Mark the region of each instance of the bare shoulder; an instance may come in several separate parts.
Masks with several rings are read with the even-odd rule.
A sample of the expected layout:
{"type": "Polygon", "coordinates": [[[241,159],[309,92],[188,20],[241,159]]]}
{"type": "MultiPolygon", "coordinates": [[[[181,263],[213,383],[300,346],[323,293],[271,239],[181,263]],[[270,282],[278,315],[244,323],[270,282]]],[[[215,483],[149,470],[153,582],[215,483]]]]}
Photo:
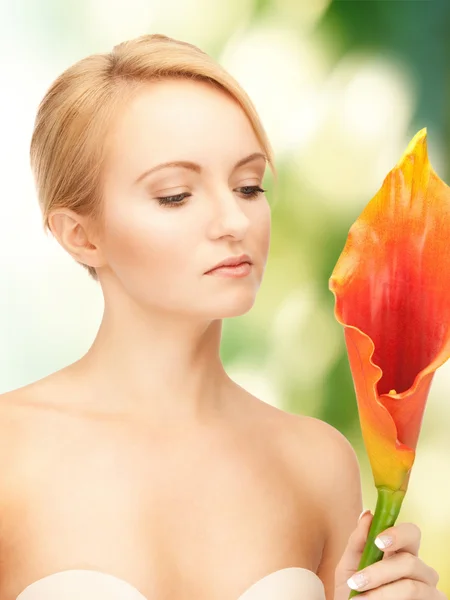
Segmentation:
{"type": "Polygon", "coordinates": [[[25,424],[33,408],[38,408],[40,404],[40,397],[38,393],[38,386],[35,382],[11,391],[0,394],[0,443],[1,447],[12,442],[18,435],[22,426],[25,424]]]}
{"type": "Polygon", "coordinates": [[[26,438],[25,430],[23,426],[28,414],[27,406],[30,402],[27,396],[27,391],[20,389],[7,392],[0,394],[0,498],[4,499],[9,486],[9,482],[10,478],[15,471],[15,467],[19,459],[21,440],[26,438]]]}
{"type": "Polygon", "coordinates": [[[327,422],[311,416],[289,414],[290,430],[291,437],[289,441],[293,452],[300,442],[298,438],[302,435],[302,443],[308,445],[308,453],[313,462],[317,484],[323,486],[323,492],[331,484],[335,485],[336,479],[341,480],[343,476],[354,477],[359,474],[359,462],[354,448],[344,434],[327,422]]]}
{"type": "Polygon", "coordinates": [[[240,403],[241,411],[244,404],[246,408],[243,418],[254,422],[258,433],[275,444],[293,470],[293,477],[297,471],[304,477],[311,483],[322,498],[329,495],[330,491],[341,492],[345,497],[345,489],[349,489],[356,494],[355,506],[359,506],[360,498],[360,472],[359,463],[355,450],[344,434],[330,424],[315,417],[299,414],[291,413],[269,404],[247,393],[247,402],[240,403]]]}
{"type": "Polygon", "coordinates": [[[333,519],[332,513],[338,515],[342,507],[341,503],[346,505],[345,510],[359,516],[358,510],[361,503],[361,489],[360,468],[358,458],[354,448],[344,434],[330,424],[315,417],[279,411],[282,415],[278,415],[278,434],[292,462],[298,464],[300,455],[304,457],[309,480],[316,492],[325,514],[333,519]],[[331,497],[333,502],[328,503],[331,497]]]}
{"type": "Polygon", "coordinates": [[[248,394],[250,402],[248,404],[250,408],[248,417],[257,421],[260,425],[268,427],[270,435],[279,439],[294,459],[299,459],[299,454],[313,460],[314,469],[317,477],[317,483],[326,486],[331,482],[331,478],[337,473],[341,476],[344,471],[348,472],[351,477],[359,472],[359,464],[355,450],[344,434],[330,424],[315,417],[288,412],[248,394]]]}
{"type": "Polygon", "coordinates": [[[0,428],[5,424],[12,425],[13,420],[17,425],[35,422],[36,417],[40,414],[47,415],[53,412],[62,412],[66,407],[65,399],[69,396],[68,392],[73,385],[69,376],[71,364],[70,365],[23,386],[8,392],[0,394],[0,428]]]}
{"type": "MultiPolygon", "coordinates": [[[[30,397],[27,385],[26,387],[0,394],[0,447],[9,447],[10,444],[17,435],[21,420],[27,411],[27,408],[30,404],[30,397]]],[[[3,451],[0,457],[0,461],[3,455],[3,451]]]]}
{"type": "Polygon", "coordinates": [[[51,410],[54,403],[51,394],[46,393],[53,376],[48,376],[42,379],[13,390],[0,394],[0,487],[4,483],[8,473],[13,473],[23,456],[23,451],[26,447],[31,433],[38,428],[41,421],[38,416],[43,416],[51,410]]]}
{"type": "Polygon", "coordinates": [[[43,401],[42,389],[48,380],[52,378],[50,376],[16,389],[0,394],[0,430],[3,434],[12,436],[17,433],[17,429],[24,421],[33,409],[43,408],[48,402],[43,401]]]}

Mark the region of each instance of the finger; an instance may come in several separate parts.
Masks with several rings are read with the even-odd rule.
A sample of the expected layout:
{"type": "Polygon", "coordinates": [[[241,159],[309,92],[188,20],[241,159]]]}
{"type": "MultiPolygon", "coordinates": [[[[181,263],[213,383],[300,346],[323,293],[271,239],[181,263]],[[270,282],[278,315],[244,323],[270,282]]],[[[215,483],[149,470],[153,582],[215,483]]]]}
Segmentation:
{"type": "Polygon", "coordinates": [[[370,512],[366,512],[359,520],[356,527],[348,538],[347,546],[339,562],[338,566],[342,574],[344,583],[358,568],[367,539],[369,530],[373,519],[373,514],[370,512]]]}
{"type": "Polygon", "coordinates": [[[377,536],[376,540],[380,540],[389,544],[384,548],[376,541],[376,544],[383,552],[392,554],[401,550],[417,556],[420,547],[421,537],[421,530],[415,523],[402,523],[387,529],[386,529],[377,536]]]}
{"type": "MultiPolygon", "coordinates": [[[[383,600],[404,600],[434,598],[438,599],[439,595],[431,595],[429,585],[419,581],[408,579],[402,579],[383,586],[382,589],[369,591],[358,595],[358,599],[372,600],[378,600],[380,597],[383,600]]],[[[433,592],[437,592],[435,589],[433,592]]]]}
{"type": "Polygon", "coordinates": [[[418,581],[430,586],[436,586],[439,580],[439,575],[434,569],[425,563],[418,557],[406,552],[399,552],[388,561],[380,561],[369,566],[354,574],[348,581],[349,587],[362,591],[373,589],[395,581],[404,578],[418,581]]]}

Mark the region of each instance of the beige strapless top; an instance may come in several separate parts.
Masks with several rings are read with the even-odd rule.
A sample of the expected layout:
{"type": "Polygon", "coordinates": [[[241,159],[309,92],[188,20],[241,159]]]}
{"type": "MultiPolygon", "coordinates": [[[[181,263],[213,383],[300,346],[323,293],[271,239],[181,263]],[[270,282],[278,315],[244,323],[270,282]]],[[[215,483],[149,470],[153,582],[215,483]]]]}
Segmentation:
{"type": "MultiPolygon", "coordinates": [[[[18,595],[16,600],[149,600],[133,586],[127,582],[114,576],[94,570],[77,570],[73,569],[60,572],[42,578],[28,586],[18,595]]],[[[250,586],[237,600],[326,600],[323,583],[313,571],[298,567],[292,567],[279,570],[269,574],[250,586]]]]}

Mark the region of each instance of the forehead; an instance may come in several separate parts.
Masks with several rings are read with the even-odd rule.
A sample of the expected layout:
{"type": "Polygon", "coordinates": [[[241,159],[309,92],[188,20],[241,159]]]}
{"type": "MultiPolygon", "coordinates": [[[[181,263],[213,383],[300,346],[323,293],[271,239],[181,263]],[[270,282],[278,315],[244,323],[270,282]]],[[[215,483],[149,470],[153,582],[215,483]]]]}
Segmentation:
{"type": "Polygon", "coordinates": [[[225,92],[217,89],[204,82],[183,80],[165,80],[146,85],[129,101],[116,123],[111,136],[110,159],[113,163],[119,161],[122,168],[128,170],[145,169],[159,162],[178,159],[192,160],[211,167],[215,159],[233,164],[241,157],[259,149],[260,145],[245,113],[238,103],[225,92]]]}

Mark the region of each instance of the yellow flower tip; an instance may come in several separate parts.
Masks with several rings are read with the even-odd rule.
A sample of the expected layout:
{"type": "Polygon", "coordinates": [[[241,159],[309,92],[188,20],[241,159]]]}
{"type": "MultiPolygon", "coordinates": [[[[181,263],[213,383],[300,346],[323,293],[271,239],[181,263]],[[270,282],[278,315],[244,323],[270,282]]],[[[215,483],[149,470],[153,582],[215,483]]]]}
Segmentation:
{"type": "Polygon", "coordinates": [[[418,144],[426,142],[427,136],[427,128],[425,127],[418,131],[408,144],[406,152],[407,152],[409,148],[413,148],[418,144]]]}
{"type": "Polygon", "coordinates": [[[397,393],[395,389],[391,389],[389,392],[389,395],[393,394],[392,395],[398,394],[397,393]]]}
{"type": "Polygon", "coordinates": [[[409,157],[419,155],[423,158],[424,162],[428,159],[427,150],[427,128],[425,127],[415,134],[415,135],[410,141],[406,149],[397,164],[397,167],[401,167],[409,157]]]}

